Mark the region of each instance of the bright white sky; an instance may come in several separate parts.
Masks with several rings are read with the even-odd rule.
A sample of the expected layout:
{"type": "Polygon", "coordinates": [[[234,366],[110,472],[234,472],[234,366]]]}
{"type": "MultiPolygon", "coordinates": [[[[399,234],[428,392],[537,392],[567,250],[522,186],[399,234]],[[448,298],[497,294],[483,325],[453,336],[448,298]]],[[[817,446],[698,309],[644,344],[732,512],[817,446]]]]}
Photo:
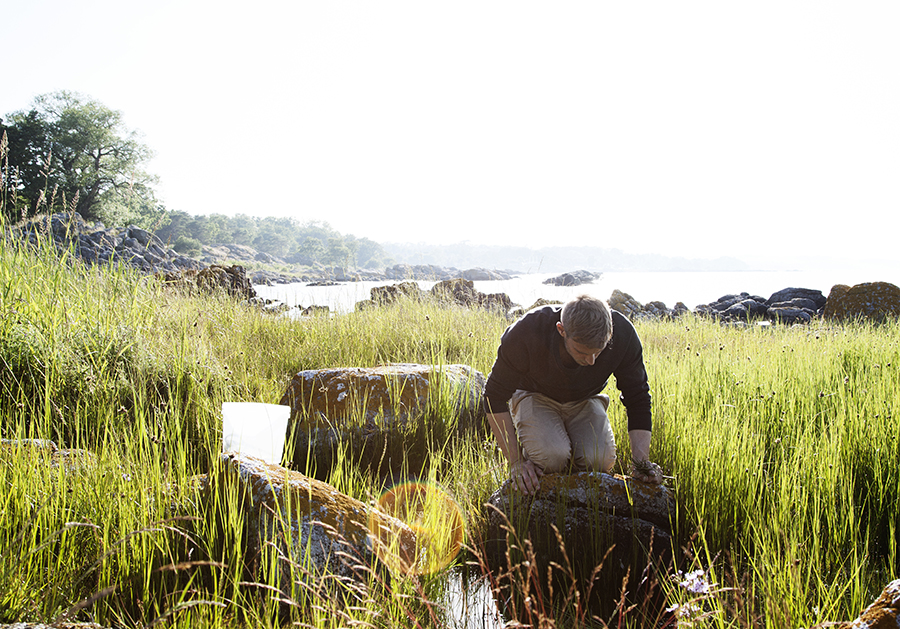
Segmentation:
{"type": "Polygon", "coordinates": [[[61,89],[75,90],[123,113],[127,127],[140,130],[156,155],[148,169],[160,177],[159,196],[167,207],[197,214],[234,213],[327,221],[338,231],[383,242],[408,242],[610,246],[631,252],[698,257],[844,254],[900,262],[897,234],[900,187],[900,1],[630,1],[426,0],[212,1],[30,0],[6,3],[2,15],[5,76],[0,94],[0,115],[28,107],[35,95],[61,89]]]}

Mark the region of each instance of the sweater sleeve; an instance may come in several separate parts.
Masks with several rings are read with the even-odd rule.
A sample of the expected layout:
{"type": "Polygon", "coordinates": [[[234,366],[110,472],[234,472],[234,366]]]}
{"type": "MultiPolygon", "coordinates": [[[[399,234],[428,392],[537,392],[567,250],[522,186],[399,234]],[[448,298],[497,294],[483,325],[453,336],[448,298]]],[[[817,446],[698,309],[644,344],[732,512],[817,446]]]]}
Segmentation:
{"type": "Polygon", "coordinates": [[[483,405],[486,413],[499,413],[508,411],[507,404],[516,390],[522,387],[522,383],[529,363],[529,352],[528,343],[519,338],[523,332],[521,323],[517,323],[506,330],[502,337],[497,352],[497,357],[490,373],[485,387],[483,405]]]}
{"type": "Polygon", "coordinates": [[[627,340],[627,345],[621,362],[614,372],[617,387],[620,391],[620,399],[625,407],[628,421],[628,430],[652,430],[651,396],[648,378],[643,359],[642,345],[636,332],[628,321],[627,326],[630,330],[627,340]]]}

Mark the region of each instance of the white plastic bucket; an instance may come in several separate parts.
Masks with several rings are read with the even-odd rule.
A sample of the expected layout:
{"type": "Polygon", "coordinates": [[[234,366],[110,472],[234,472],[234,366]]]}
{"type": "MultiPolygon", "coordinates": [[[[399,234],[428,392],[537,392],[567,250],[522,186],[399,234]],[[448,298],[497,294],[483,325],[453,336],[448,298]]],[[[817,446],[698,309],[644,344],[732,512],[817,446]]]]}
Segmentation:
{"type": "Polygon", "coordinates": [[[223,452],[238,452],[259,458],[276,465],[280,464],[283,451],[288,420],[291,411],[290,406],[261,403],[234,402],[222,404],[223,421],[222,446],[223,452]]]}

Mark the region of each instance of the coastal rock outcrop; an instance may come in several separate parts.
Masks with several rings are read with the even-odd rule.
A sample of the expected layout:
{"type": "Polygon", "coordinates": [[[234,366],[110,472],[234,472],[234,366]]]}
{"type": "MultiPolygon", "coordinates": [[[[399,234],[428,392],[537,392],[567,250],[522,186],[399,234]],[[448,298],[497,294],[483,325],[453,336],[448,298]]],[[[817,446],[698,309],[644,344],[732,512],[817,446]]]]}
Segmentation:
{"type": "MultiPolygon", "coordinates": [[[[361,598],[369,587],[394,575],[418,574],[434,566],[433,543],[404,520],[406,513],[395,491],[392,501],[368,504],[340,492],[333,486],[288,469],[239,452],[224,452],[209,473],[194,477],[188,481],[197,493],[190,503],[173,502],[167,506],[175,513],[199,509],[201,516],[213,519],[221,517],[223,503],[236,504],[242,517],[235,523],[244,530],[235,537],[241,540],[240,555],[251,579],[266,583],[269,573],[264,577],[259,571],[274,568],[277,586],[285,593],[292,593],[292,586],[302,582],[302,589],[330,595],[331,590],[343,594],[355,591],[361,598]],[[385,578],[373,579],[373,571],[377,571],[385,578]]],[[[79,449],[60,449],[54,441],[45,439],[1,439],[0,444],[0,467],[12,463],[20,467],[23,459],[31,463],[22,469],[37,470],[40,464],[59,471],[48,474],[52,482],[58,479],[80,483],[93,478],[102,464],[92,452],[79,449]]],[[[464,527],[460,514],[451,513],[457,529],[464,527]]],[[[417,496],[405,497],[415,508],[417,496]]],[[[462,530],[457,530],[454,539],[463,537],[462,530]]],[[[164,565],[171,561],[171,555],[166,554],[164,565]]],[[[196,548],[191,541],[184,550],[196,548]]]]}
{"type": "Polygon", "coordinates": [[[348,583],[362,596],[373,579],[371,569],[380,565],[407,573],[415,565],[417,548],[416,534],[408,525],[374,507],[339,492],[332,486],[301,474],[240,453],[228,452],[222,454],[222,464],[209,476],[205,490],[210,504],[227,500],[236,495],[243,508],[248,535],[245,553],[252,571],[257,572],[261,566],[276,565],[277,581],[282,592],[291,592],[295,583],[302,582],[304,588],[318,591],[342,583],[345,587],[348,583]]]}
{"type": "Polygon", "coordinates": [[[829,622],[817,625],[812,629],[897,629],[900,625],[900,580],[894,580],[887,585],[878,599],[866,608],[856,620],[844,622],[829,622]]]}
{"type": "Polygon", "coordinates": [[[472,281],[491,281],[506,280],[511,278],[511,274],[509,272],[493,270],[480,267],[464,270],[461,274],[462,279],[472,281]]]}
{"type": "Polygon", "coordinates": [[[455,278],[437,283],[429,290],[432,296],[443,302],[448,302],[467,307],[480,307],[505,313],[509,311],[514,305],[509,297],[503,293],[486,294],[476,290],[472,280],[455,278]]]}
{"type": "Polygon", "coordinates": [[[755,319],[764,318],[768,309],[765,298],[742,292],[743,293],[725,295],[710,303],[698,305],[695,309],[696,313],[720,320],[729,321],[745,321],[749,319],[755,319]]]}
{"type": "Polygon", "coordinates": [[[422,290],[415,281],[405,281],[397,284],[382,286],[377,286],[370,289],[370,299],[356,303],[357,310],[386,305],[395,302],[401,298],[409,298],[417,300],[434,299],[441,303],[446,303],[469,307],[481,307],[507,313],[514,305],[508,296],[504,293],[486,294],[475,289],[473,281],[457,277],[452,279],[439,281],[428,291],[422,290]]]}
{"type": "MultiPolygon", "coordinates": [[[[542,477],[540,490],[532,496],[522,495],[509,480],[490,497],[484,512],[487,528],[484,542],[486,559],[494,574],[509,580],[509,587],[514,591],[518,562],[528,562],[536,578],[543,578],[549,566],[570,566],[576,577],[598,581],[593,590],[615,598],[620,592],[626,574],[637,575],[649,567],[668,566],[671,548],[670,534],[675,506],[674,496],[667,487],[603,473],[583,472],[570,475],[549,474],[542,477]],[[534,556],[519,556],[525,548],[530,548],[534,556]]],[[[628,584],[631,591],[639,590],[639,577],[628,584]]]]}
{"type": "Polygon", "coordinates": [[[166,284],[210,293],[221,289],[227,294],[240,299],[251,300],[256,297],[256,292],[242,267],[237,265],[226,267],[215,264],[199,270],[188,270],[177,272],[168,272],[162,275],[162,279],[166,284]]]}
{"type": "Polygon", "coordinates": [[[113,265],[124,264],[146,273],[180,272],[186,270],[199,270],[203,265],[195,259],[182,255],[167,247],[159,238],[147,231],[136,226],[121,228],[107,228],[101,223],[87,224],[79,213],[58,213],[48,216],[42,216],[28,223],[12,228],[13,233],[34,244],[49,236],[61,252],[71,251],[82,261],[88,264],[113,265]]]}
{"type": "Polygon", "coordinates": [[[326,474],[334,463],[338,448],[343,442],[362,464],[384,474],[398,474],[405,455],[408,459],[409,472],[414,473],[426,465],[429,439],[443,443],[474,430],[481,430],[481,395],[486,379],[480,372],[466,365],[435,366],[411,364],[390,364],[371,368],[340,368],[302,371],[295,375],[279,403],[292,407],[287,437],[294,443],[293,466],[318,476],[326,474]]]}
{"type": "Polygon", "coordinates": [[[433,281],[451,280],[457,278],[473,281],[482,281],[505,280],[513,278],[517,273],[512,271],[489,269],[478,267],[465,270],[461,270],[454,267],[446,267],[430,264],[415,265],[405,264],[396,264],[385,269],[383,275],[384,279],[406,281],[410,280],[433,281]]]}
{"type": "Polygon", "coordinates": [[[790,303],[798,304],[802,307],[818,312],[825,307],[827,299],[820,290],[813,289],[789,287],[775,292],[769,298],[766,302],[771,308],[781,304],[790,303]]]}
{"type": "Polygon", "coordinates": [[[256,261],[263,262],[270,262],[275,260],[273,256],[260,252],[253,248],[248,246],[235,243],[221,243],[223,244],[203,245],[201,251],[201,261],[209,265],[216,264],[223,265],[229,262],[240,262],[247,263],[256,261]]]}
{"type": "Polygon", "coordinates": [[[267,286],[308,282],[314,279],[308,275],[288,275],[265,269],[254,269],[248,272],[248,277],[253,285],[261,286],[267,286]]]}
{"type": "Polygon", "coordinates": [[[126,265],[148,274],[155,274],[168,284],[191,287],[204,291],[221,289],[233,296],[243,299],[254,299],[255,291],[243,268],[238,265],[225,266],[214,264],[207,266],[195,259],[178,253],[168,247],[156,236],[148,231],[133,225],[126,228],[107,228],[101,223],[89,224],[77,213],[59,213],[48,216],[43,216],[17,227],[12,228],[12,233],[33,244],[49,238],[61,253],[73,252],[82,263],[94,265],[126,265]]]}
{"type": "Polygon", "coordinates": [[[632,320],[646,319],[674,318],[690,311],[681,301],[677,303],[674,308],[670,309],[662,302],[655,301],[642,304],[629,294],[615,288],[607,302],[612,310],[616,310],[632,320]]]}
{"type": "Polygon", "coordinates": [[[410,281],[412,280],[437,281],[454,277],[459,277],[461,274],[459,270],[455,268],[449,268],[428,264],[419,265],[401,264],[396,264],[385,269],[384,273],[385,279],[392,280],[410,281]]]}
{"type": "Polygon", "coordinates": [[[484,375],[467,365],[458,364],[439,367],[428,365],[397,363],[368,368],[339,368],[301,371],[294,376],[280,403],[291,407],[292,418],[303,417],[306,422],[332,422],[338,419],[348,419],[355,415],[365,424],[378,420],[387,422],[406,421],[426,411],[429,403],[439,394],[448,393],[454,401],[456,411],[474,414],[479,407],[481,392],[486,381],[484,375]]]}
{"type": "Polygon", "coordinates": [[[744,292],[722,296],[717,301],[696,306],[695,312],[721,321],[745,323],[751,321],[768,320],[774,323],[789,324],[805,324],[821,314],[827,301],[822,292],[818,290],[802,288],[786,288],[772,294],[768,299],[744,292]]]}
{"type": "Polygon", "coordinates": [[[824,310],[824,318],[840,321],[859,319],[881,322],[890,317],[900,317],[900,287],[884,281],[858,284],[851,287],[844,285],[835,285],[829,294],[824,310]]]}
{"type": "Polygon", "coordinates": [[[592,283],[603,275],[602,273],[592,272],[585,270],[577,270],[546,279],[542,283],[546,285],[562,286],[566,287],[592,283]]]}

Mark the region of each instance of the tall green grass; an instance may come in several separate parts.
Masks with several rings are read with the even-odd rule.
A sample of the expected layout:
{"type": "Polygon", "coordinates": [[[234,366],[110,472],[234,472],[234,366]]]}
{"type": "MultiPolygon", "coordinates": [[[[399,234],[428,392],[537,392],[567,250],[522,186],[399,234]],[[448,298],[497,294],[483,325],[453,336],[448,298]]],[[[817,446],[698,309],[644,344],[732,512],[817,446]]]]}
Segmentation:
{"type": "Polygon", "coordinates": [[[696,561],[714,571],[719,582],[738,588],[743,623],[773,627],[804,626],[825,620],[852,618],[898,573],[897,528],[900,521],[900,429],[893,413],[900,401],[900,372],[896,367],[900,329],[896,321],[880,326],[861,324],[839,326],[818,322],[810,326],[729,328],[689,319],[671,324],[640,326],[655,399],[654,457],[675,475],[681,532],[700,535],[696,561]]]}
{"type": "MultiPolygon", "coordinates": [[[[64,614],[110,622],[145,623],[177,609],[184,622],[273,621],[275,603],[259,604],[261,585],[247,585],[238,551],[244,526],[235,500],[219,499],[202,505],[191,478],[216,466],[220,440],[220,410],[222,401],[278,402],[295,371],[336,366],[369,366],[391,362],[484,364],[490,336],[496,338],[504,323],[485,312],[469,317],[434,306],[410,303],[345,317],[297,319],[272,315],[222,295],[195,296],[181,293],[123,267],[98,269],[84,268],[49,244],[49,238],[34,248],[7,241],[0,248],[0,435],[5,439],[52,439],[62,448],[82,448],[96,454],[98,464],[73,474],[50,466],[48,453],[4,450],[0,481],[13,490],[3,494],[0,555],[0,619],[54,619],[64,614]],[[195,569],[171,567],[195,561],[195,569]]],[[[348,463],[334,471],[332,482],[342,490],[366,501],[375,498],[382,489],[348,463]]]]}
{"type": "MultiPolygon", "coordinates": [[[[276,316],[221,295],[186,295],[122,267],[86,268],[45,242],[33,247],[7,241],[0,246],[0,437],[52,439],[61,447],[89,449],[97,463],[72,470],[53,465],[47,451],[4,448],[0,468],[0,621],[87,619],[107,624],[272,625],[288,620],[316,626],[455,626],[454,611],[441,608],[446,573],[414,580],[395,579],[380,597],[349,608],[324,596],[300,609],[279,603],[273,584],[249,582],[239,552],[246,531],[235,496],[219,495],[204,501],[193,479],[217,466],[222,401],[278,402],[297,370],[403,362],[443,365],[463,362],[486,374],[493,362],[499,337],[509,321],[496,313],[410,301],[344,315],[301,318],[276,316]]],[[[671,322],[638,322],[654,398],[653,458],[670,474],[678,505],[674,575],[660,584],[675,611],[698,626],[794,627],[853,617],[898,573],[899,430],[893,414],[900,396],[897,356],[900,327],[896,323],[732,328],[688,317],[671,322]],[[685,575],[699,570],[705,587],[693,589],[685,575]]],[[[483,503],[505,475],[503,464],[489,440],[474,437],[456,446],[434,443],[439,462],[425,476],[448,491],[466,514],[469,544],[476,550],[483,503]]],[[[359,499],[373,502],[383,488],[348,458],[329,477],[335,486],[359,499]]],[[[574,613],[547,603],[547,616],[561,615],[559,626],[640,626],[639,611],[620,607],[615,618],[594,619],[581,607],[574,613]]],[[[628,457],[624,409],[615,401],[610,412],[624,461],[628,457]]],[[[432,412],[448,413],[453,401],[444,399],[432,412]]]]}

